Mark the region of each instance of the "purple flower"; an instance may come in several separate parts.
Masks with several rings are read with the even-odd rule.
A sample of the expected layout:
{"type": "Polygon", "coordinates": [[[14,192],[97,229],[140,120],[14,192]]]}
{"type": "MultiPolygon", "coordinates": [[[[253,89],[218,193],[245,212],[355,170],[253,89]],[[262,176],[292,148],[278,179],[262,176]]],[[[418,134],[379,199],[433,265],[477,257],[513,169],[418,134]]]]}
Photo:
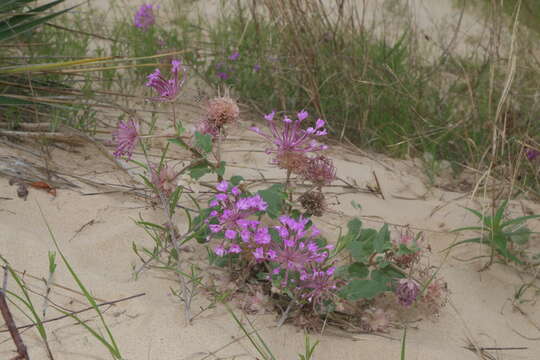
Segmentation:
{"type": "Polygon", "coordinates": [[[242,250],[238,244],[232,244],[229,248],[229,253],[241,253],[242,251],[242,250]]]}
{"type": "Polygon", "coordinates": [[[300,297],[306,299],[307,301],[316,305],[321,305],[323,301],[332,297],[337,288],[337,282],[333,277],[336,268],[332,266],[328,269],[319,271],[315,270],[311,273],[302,272],[300,277],[299,290],[301,290],[300,297]]]}
{"type": "Polygon", "coordinates": [[[237,51],[233,52],[228,58],[229,60],[234,61],[238,60],[239,56],[240,58],[240,53],[237,51]]]}
{"type": "Polygon", "coordinates": [[[214,249],[215,254],[221,257],[225,255],[226,254],[226,250],[220,245],[221,246],[216,246],[214,249]]]}
{"type": "MultiPolygon", "coordinates": [[[[250,220],[249,217],[261,211],[266,210],[267,205],[260,195],[245,197],[241,197],[241,191],[236,187],[230,188],[228,181],[222,181],[215,187],[219,192],[211,203],[211,206],[217,208],[210,213],[209,220],[213,223],[208,226],[213,235],[220,233],[225,237],[225,243],[221,245],[226,249],[235,252],[239,249],[246,248],[253,249],[269,243],[271,238],[267,228],[263,226],[260,226],[260,222],[256,220],[250,220]],[[239,234],[241,243],[237,244],[237,240],[239,234]]],[[[210,234],[210,238],[214,236],[210,234]]]]}
{"type": "Polygon", "coordinates": [[[526,156],[529,161],[533,161],[534,160],[538,157],[540,156],[540,151],[535,149],[529,148],[527,148],[525,152],[526,156]]]}
{"type": "Polygon", "coordinates": [[[298,167],[307,161],[306,153],[319,151],[327,149],[327,146],[317,142],[314,138],[326,135],[327,131],[324,127],[325,122],[321,119],[316,120],[316,126],[305,129],[301,129],[301,122],[308,117],[308,111],[300,111],[297,115],[297,120],[292,120],[286,116],[283,119],[283,127],[279,128],[274,120],[275,112],[273,112],[264,116],[268,122],[271,132],[270,134],[263,133],[259,128],[255,127],[250,129],[264,137],[273,144],[273,148],[266,149],[267,154],[275,153],[276,157],[273,162],[281,167],[294,171],[298,171],[298,167]]]}
{"type": "MultiPolygon", "coordinates": [[[[310,235],[306,227],[310,219],[301,217],[297,220],[287,216],[282,216],[280,219],[281,225],[275,227],[282,240],[271,243],[271,247],[276,256],[274,260],[278,268],[285,271],[285,282],[288,283],[289,272],[299,272],[304,271],[315,264],[324,262],[328,255],[326,247],[320,247],[314,240],[313,231],[317,229],[312,225],[310,235]]],[[[319,234],[316,230],[314,234],[319,234]]]]}
{"type": "Polygon", "coordinates": [[[171,78],[167,80],[163,76],[160,70],[156,69],[153,73],[147,76],[148,82],[144,85],[151,87],[157,91],[158,96],[148,99],[152,101],[166,102],[175,100],[186,79],[186,69],[184,68],[179,60],[172,60],[171,78]],[[179,79],[179,72],[182,71],[182,80],[179,79]]]}
{"type": "Polygon", "coordinates": [[[226,192],[228,189],[229,185],[227,181],[223,180],[216,186],[216,189],[221,192],[226,192]]]}
{"type": "Polygon", "coordinates": [[[221,71],[222,72],[218,72],[217,76],[222,80],[224,81],[228,79],[229,77],[228,73],[221,71]]]}
{"type": "Polygon", "coordinates": [[[255,259],[259,261],[264,259],[264,251],[262,247],[259,247],[252,253],[255,259]]]}
{"type": "Polygon", "coordinates": [[[153,4],[143,4],[136,13],[134,17],[134,23],[137,28],[141,28],[142,30],[146,30],[150,27],[155,24],[155,17],[153,11],[153,4]]]}
{"type": "Polygon", "coordinates": [[[416,300],[420,290],[420,288],[417,282],[411,279],[400,279],[398,285],[396,289],[396,294],[398,298],[398,301],[402,306],[407,307],[411,306],[416,300]]]}
{"type": "Polygon", "coordinates": [[[133,120],[131,119],[125,122],[121,121],[119,122],[117,131],[113,133],[113,138],[117,144],[116,150],[113,155],[118,158],[125,156],[129,160],[132,158],[133,151],[139,140],[139,125],[133,120]]]}
{"type": "Polygon", "coordinates": [[[259,72],[261,68],[262,67],[258,64],[255,64],[253,67],[253,71],[255,72],[259,72]]]}

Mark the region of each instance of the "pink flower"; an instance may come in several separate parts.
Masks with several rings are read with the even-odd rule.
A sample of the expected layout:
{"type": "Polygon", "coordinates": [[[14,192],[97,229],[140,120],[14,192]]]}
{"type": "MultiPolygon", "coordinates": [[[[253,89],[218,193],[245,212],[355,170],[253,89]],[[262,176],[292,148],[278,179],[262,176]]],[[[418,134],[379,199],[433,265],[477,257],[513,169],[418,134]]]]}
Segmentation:
{"type": "Polygon", "coordinates": [[[305,154],[309,152],[314,152],[327,149],[327,146],[317,142],[315,138],[326,135],[327,131],[324,127],[325,122],[321,118],[316,121],[315,127],[310,127],[306,129],[301,129],[301,122],[308,117],[308,111],[300,111],[297,115],[297,120],[292,120],[286,116],[283,119],[283,127],[279,128],[274,119],[275,111],[264,116],[269,125],[271,133],[269,134],[263,133],[259,128],[255,127],[250,129],[265,138],[273,144],[273,148],[267,149],[267,153],[274,153],[277,157],[272,161],[279,165],[290,170],[294,170],[295,162],[290,161],[298,157],[300,161],[307,160],[305,154]]]}
{"type": "Polygon", "coordinates": [[[525,153],[528,160],[531,161],[535,160],[536,158],[540,156],[540,151],[539,151],[535,149],[529,148],[527,149],[526,149],[525,153]]]}
{"type": "Polygon", "coordinates": [[[302,272],[300,277],[300,281],[298,289],[300,292],[300,297],[306,299],[307,301],[316,305],[322,305],[323,301],[331,298],[334,294],[337,288],[337,283],[333,276],[335,269],[333,266],[324,271],[324,270],[319,271],[315,270],[310,273],[302,272]]]}
{"type": "Polygon", "coordinates": [[[165,102],[174,101],[178,95],[186,79],[186,69],[181,64],[180,60],[172,60],[171,79],[166,79],[162,76],[161,72],[158,68],[151,74],[147,76],[148,82],[144,85],[151,87],[157,91],[158,96],[150,98],[151,101],[165,102]],[[179,77],[180,69],[182,72],[182,78],[180,81],[179,77]]]}
{"type": "Polygon", "coordinates": [[[240,58],[240,53],[237,51],[233,52],[228,58],[229,60],[234,61],[238,60],[239,56],[240,58]]]}
{"type": "Polygon", "coordinates": [[[235,253],[237,254],[242,252],[242,250],[238,244],[232,244],[229,248],[229,253],[235,253]]]}
{"type": "Polygon", "coordinates": [[[253,250],[253,255],[256,260],[263,260],[264,258],[264,252],[262,247],[258,247],[254,252],[253,250]]]}
{"type": "Polygon", "coordinates": [[[226,251],[223,246],[219,245],[220,246],[216,246],[214,249],[215,254],[221,257],[225,255],[226,253],[226,251]]]}
{"type": "Polygon", "coordinates": [[[113,155],[118,158],[125,156],[129,160],[132,158],[133,151],[139,140],[139,125],[132,119],[125,122],[120,120],[117,131],[113,133],[113,138],[117,144],[116,150],[113,155]]]}
{"type": "Polygon", "coordinates": [[[136,13],[134,17],[134,23],[137,28],[141,28],[142,30],[146,30],[155,24],[155,17],[153,11],[153,4],[143,4],[136,13]]]}
{"type": "Polygon", "coordinates": [[[166,196],[170,196],[177,186],[176,182],[177,174],[174,169],[165,164],[158,172],[155,166],[151,169],[151,180],[153,185],[166,196]]]}

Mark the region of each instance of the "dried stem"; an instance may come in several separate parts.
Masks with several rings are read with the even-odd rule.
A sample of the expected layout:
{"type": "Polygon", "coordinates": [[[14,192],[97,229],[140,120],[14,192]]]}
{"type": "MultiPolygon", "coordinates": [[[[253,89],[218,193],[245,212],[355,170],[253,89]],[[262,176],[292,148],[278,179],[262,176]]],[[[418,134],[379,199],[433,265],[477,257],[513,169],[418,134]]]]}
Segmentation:
{"type": "MultiPolygon", "coordinates": [[[[180,262],[181,246],[177,234],[174,228],[172,216],[167,199],[160,189],[156,185],[155,189],[160,201],[163,210],[167,219],[167,229],[172,242],[177,254],[177,275],[180,279],[182,290],[182,300],[184,303],[185,320],[187,324],[191,324],[191,309],[190,311],[192,296],[193,293],[189,291],[186,280],[183,274],[181,260],[180,262]]],[[[145,147],[141,142],[141,144],[147,165],[148,170],[151,171],[151,163],[145,147]]]]}
{"type": "Polygon", "coordinates": [[[18,355],[13,359],[24,359],[29,360],[29,358],[25,344],[24,344],[16,326],[11,313],[8,307],[6,300],[5,293],[7,285],[7,277],[8,275],[7,266],[4,265],[4,275],[3,286],[0,290],[0,311],[4,319],[9,332],[14,343],[16,347],[18,355]]]}

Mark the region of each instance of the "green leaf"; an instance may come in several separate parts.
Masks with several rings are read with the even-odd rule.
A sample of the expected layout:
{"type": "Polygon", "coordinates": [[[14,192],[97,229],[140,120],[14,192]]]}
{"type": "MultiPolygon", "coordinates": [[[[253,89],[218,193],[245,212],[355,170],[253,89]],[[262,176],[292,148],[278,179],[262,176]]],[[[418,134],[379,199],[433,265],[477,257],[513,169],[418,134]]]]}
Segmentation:
{"type": "Polygon", "coordinates": [[[524,223],[530,219],[540,218],[540,215],[528,215],[530,216],[525,216],[510,220],[505,222],[501,224],[501,228],[503,228],[509,225],[524,223]]]}
{"type": "Polygon", "coordinates": [[[350,234],[359,234],[362,227],[362,223],[360,219],[356,218],[354,218],[348,222],[347,227],[350,234]]]}
{"type": "Polygon", "coordinates": [[[172,194],[170,198],[169,205],[169,210],[171,215],[175,213],[175,210],[178,202],[183,192],[183,188],[180,186],[178,186],[172,194]]]}
{"type": "Polygon", "coordinates": [[[257,192],[263,199],[268,205],[268,207],[266,211],[269,216],[274,219],[281,215],[284,202],[288,195],[283,191],[283,184],[275,184],[268,188],[264,190],[260,190],[257,192]]]}
{"type": "Polygon", "coordinates": [[[240,184],[245,179],[241,176],[236,175],[230,178],[230,183],[234,186],[236,186],[240,184]]]}
{"type": "Polygon", "coordinates": [[[520,245],[522,245],[526,244],[529,240],[530,236],[532,233],[527,227],[523,226],[508,234],[507,235],[513,243],[520,245]]]}
{"type": "Polygon", "coordinates": [[[404,274],[395,268],[389,263],[383,264],[380,264],[381,268],[372,271],[370,275],[371,279],[384,283],[389,291],[392,287],[391,283],[395,279],[399,279],[405,277],[405,274],[404,274]]]}
{"type": "Polygon", "coordinates": [[[375,237],[373,241],[374,243],[374,248],[377,253],[382,253],[386,250],[391,249],[390,233],[388,229],[388,225],[384,223],[384,225],[380,230],[375,237]]]}
{"type": "Polygon", "coordinates": [[[212,139],[211,135],[207,134],[204,134],[204,135],[199,132],[195,132],[195,140],[196,146],[200,149],[205,153],[208,153],[212,151],[212,139]]]}
{"type": "Polygon", "coordinates": [[[495,216],[493,220],[493,224],[494,226],[496,225],[498,226],[501,222],[504,214],[504,210],[506,209],[508,202],[507,200],[504,200],[501,204],[499,208],[497,210],[495,216]]]}
{"type": "Polygon", "coordinates": [[[469,208],[465,207],[465,209],[476,215],[479,219],[483,219],[485,216],[483,214],[476,210],[469,208]]]}
{"type": "Polygon", "coordinates": [[[206,162],[193,167],[189,170],[190,177],[197,181],[199,179],[203,176],[207,174],[212,172],[212,168],[210,168],[206,162]]]}
{"type": "Polygon", "coordinates": [[[351,203],[351,204],[353,208],[361,210],[362,208],[362,207],[356,200],[352,200],[351,203]]]}
{"type": "Polygon", "coordinates": [[[369,271],[368,266],[364,264],[359,262],[356,262],[348,266],[347,270],[349,277],[365,278],[369,275],[369,271]]]}
{"type": "Polygon", "coordinates": [[[15,16],[9,19],[2,24],[0,24],[0,42],[5,41],[32,29],[60,15],[69,11],[78,6],[78,5],[68,8],[58,12],[54,13],[29,21],[32,17],[41,12],[64,1],[65,0],[60,0],[52,2],[31,10],[24,14],[15,16]]]}
{"type": "Polygon", "coordinates": [[[226,167],[226,163],[225,161],[221,161],[219,164],[219,168],[218,166],[215,171],[217,175],[223,177],[225,172],[226,167]]]}
{"type": "Polygon", "coordinates": [[[471,231],[479,231],[486,230],[486,228],[484,227],[472,226],[470,227],[464,227],[452,230],[451,232],[471,231]]]}
{"type": "Polygon", "coordinates": [[[351,301],[355,301],[361,299],[370,299],[388,290],[384,283],[374,280],[366,280],[356,279],[349,282],[339,293],[340,296],[346,299],[351,301]]]}
{"type": "Polygon", "coordinates": [[[354,259],[362,263],[368,263],[369,259],[373,252],[373,247],[371,242],[352,241],[348,243],[347,248],[351,254],[354,259]]]}

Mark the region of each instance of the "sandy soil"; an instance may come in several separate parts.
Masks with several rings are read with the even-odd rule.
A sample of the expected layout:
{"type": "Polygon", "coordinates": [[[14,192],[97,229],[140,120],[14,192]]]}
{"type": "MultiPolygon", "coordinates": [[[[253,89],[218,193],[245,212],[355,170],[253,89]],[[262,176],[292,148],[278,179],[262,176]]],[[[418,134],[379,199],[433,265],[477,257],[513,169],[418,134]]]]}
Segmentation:
{"type": "MultiPolygon", "coordinates": [[[[143,230],[133,224],[140,216],[157,223],[164,223],[164,217],[146,201],[132,194],[129,189],[137,185],[130,176],[90,143],[77,147],[49,148],[48,166],[79,187],[72,189],[58,188],[56,198],[41,190],[31,189],[27,201],[17,198],[15,186],[9,186],[7,177],[0,177],[0,255],[7,259],[15,269],[26,272],[25,279],[29,286],[42,293],[44,287],[41,278],[47,275],[48,265],[47,255],[54,247],[40,212],[42,210],[62,250],[85,284],[99,301],[110,301],[140,293],[144,296],[116,305],[107,311],[105,316],[126,359],[255,359],[257,355],[244,338],[241,333],[223,306],[205,311],[189,326],[185,326],[182,306],[169,288],[178,288],[174,277],[161,270],[144,271],[135,281],[132,270],[141,264],[131,249],[133,243],[150,246],[150,242],[143,230]]],[[[480,208],[488,203],[482,199],[471,199],[469,193],[453,192],[427,186],[427,179],[414,161],[400,161],[362,152],[342,145],[334,145],[328,153],[335,161],[339,176],[363,189],[375,185],[374,172],[378,178],[385,198],[337,186],[330,188],[332,205],[330,213],[316,222],[331,241],[336,241],[338,229],[354,216],[360,216],[366,224],[377,227],[386,222],[396,225],[408,225],[417,231],[424,231],[432,250],[431,263],[439,266],[451,292],[450,301],[437,319],[417,321],[407,334],[407,359],[478,359],[477,355],[463,348],[469,339],[484,347],[527,347],[522,350],[490,351],[501,359],[536,359],[540,353],[540,309],[533,294],[525,294],[532,302],[512,306],[513,295],[524,281],[511,267],[495,265],[488,271],[478,272],[483,263],[478,261],[466,262],[457,260],[484,254],[483,249],[476,246],[457,247],[450,256],[440,252],[457,239],[449,230],[462,226],[475,225],[476,221],[462,206],[480,208]],[[363,205],[361,211],[352,207],[352,199],[363,205]]],[[[323,335],[312,335],[320,342],[314,359],[399,359],[401,330],[393,330],[387,334],[351,334],[329,328],[323,335]]],[[[240,124],[224,144],[223,157],[229,163],[226,176],[241,175],[248,179],[282,179],[284,174],[270,165],[259,137],[246,129],[255,121],[244,111],[240,124]]],[[[65,319],[48,325],[51,346],[56,359],[109,359],[106,349],[72,320],[65,319]]],[[[276,328],[276,314],[250,316],[278,359],[293,359],[303,349],[304,333],[291,325],[276,328]]],[[[77,289],[65,266],[58,266],[51,298],[57,304],[73,310],[86,307],[84,298],[67,289],[77,289]]],[[[195,121],[202,116],[194,100],[194,91],[186,91],[178,110],[180,118],[195,121]]],[[[33,328],[22,333],[32,359],[46,359],[44,346],[33,328]]],[[[43,158],[17,148],[0,145],[0,156],[12,156],[43,165],[43,158]]],[[[540,213],[540,204],[524,200],[510,202],[510,213],[520,216],[528,211],[540,213]]],[[[0,326],[0,358],[12,358],[14,347],[7,333],[0,326]]],[[[169,153],[172,163],[185,163],[190,156],[175,149],[169,153]]],[[[203,252],[198,250],[185,255],[206,270],[203,252]]],[[[195,298],[194,311],[210,302],[201,294],[195,298]]],[[[99,326],[95,315],[88,311],[83,317],[93,326],[99,326]]],[[[14,309],[17,325],[27,324],[28,320],[14,309]]],[[[23,147],[40,155],[40,149],[30,143],[21,143],[23,147]]],[[[164,142],[155,140],[152,154],[158,155],[164,142]]],[[[164,116],[158,123],[163,131],[171,126],[164,116]]],[[[532,228],[540,232],[540,220],[531,222],[532,228]]],[[[43,300],[37,296],[33,298],[39,309],[43,300]]],[[[16,289],[11,278],[7,289],[16,289]]],[[[49,308],[48,318],[58,315],[49,308]]],[[[177,219],[180,228],[184,221],[179,215],[177,219]]]]}

